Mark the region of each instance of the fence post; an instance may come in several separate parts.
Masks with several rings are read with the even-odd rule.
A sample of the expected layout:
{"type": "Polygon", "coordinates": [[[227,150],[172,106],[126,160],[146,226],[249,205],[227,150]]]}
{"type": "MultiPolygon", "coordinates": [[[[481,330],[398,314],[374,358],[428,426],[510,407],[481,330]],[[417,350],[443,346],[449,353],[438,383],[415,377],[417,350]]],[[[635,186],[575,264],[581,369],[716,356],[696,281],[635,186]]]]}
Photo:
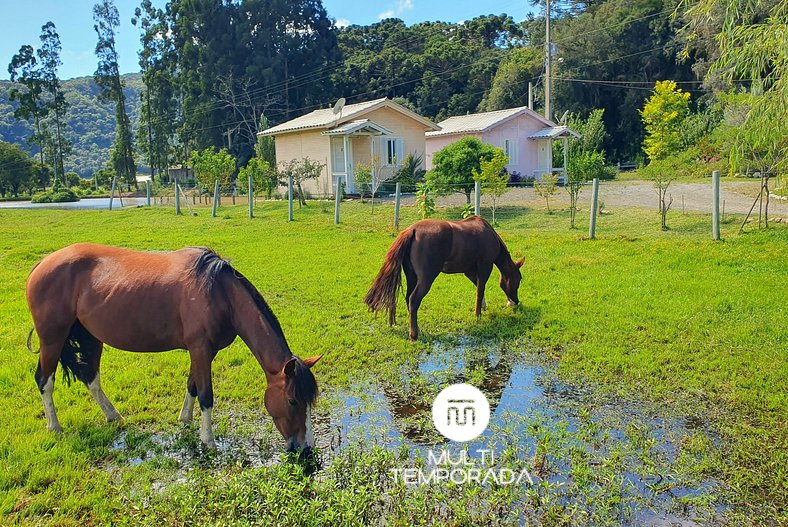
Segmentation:
{"type": "Polygon", "coordinates": [[[400,202],[401,202],[401,183],[397,181],[395,189],[395,199],[394,222],[394,228],[397,229],[399,228],[400,202]]]}
{"type": "Polygon", "coordinates": [[[149,208],[151,205],[151,184],[150,180],[146,180],[146,203],[149,208]]]}
{"type": "Polygon", "coordinates": [[[339,225],[340,221],[340,214],[341,192],[341,188],[342,178],[338,176],[335,194],[335,208],[334,223],[339,225]]]}
{"type": "Polygon", "coordinates": [[[481,191],[480,182],[476,180],[475,184],[474,197],[474,213],[476,216],[480,216],[481,200],[481,191]]]}
{"type": "Polygon", "coordinates": [[[712,172],[713,201],[712,216],[712,234],[713,240],[720,240],[720,172],[716,170],[712,172]]]}
{"type": "Polygon", "coordinates": [[[178,181],[178,179],[176,176],[175,181],[175,211],[176,215],[181,215],[180,202],[180,189],[178,181]]]}
{"type": "Polygon", "coordinates": [[[113,206],[114,197],[117,183],[117,176],[114,176],[113,179],[111,188],[111,192],[109,204],[109,210],[112,210],[113,206]]]}
{"type": "Polygon", "coordinates": [[[594,178],[592,185],[592,198],[590,215],[589,234],[589,239],[595,239],[596,219],[597,219],[598,207],[599,178],[594,178]]]}
{"type": "Polygon", "coordinates": [[[218,203],[220,198],[218,197],[220,196],[219,191],[219,181],[217,180],[216,179],[215,183],[213,203],[212,210],[212,217],[216,217],[218,203]]]}
{"type": "Polygon", "coordinates": [[[250,174],[248,182],[248,198],[249,214],[249,218],[253,218],[253,204],[254,200],[253,187],[253,179],[250,174]]]}
{"type": "Polygon", "coordinates": [[[292,174],[288,176],[288,221],[293,221],[293,178],[292,174]]]}

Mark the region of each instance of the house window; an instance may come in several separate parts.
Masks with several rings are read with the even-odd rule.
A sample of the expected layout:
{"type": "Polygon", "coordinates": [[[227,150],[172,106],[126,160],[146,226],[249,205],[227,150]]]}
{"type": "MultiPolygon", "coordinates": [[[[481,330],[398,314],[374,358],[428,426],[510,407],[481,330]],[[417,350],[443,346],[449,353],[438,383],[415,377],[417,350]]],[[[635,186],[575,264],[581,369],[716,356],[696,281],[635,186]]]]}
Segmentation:
{"type": "Polygon", "coordinates": [[[382,160],[384,165],[388,166],[401,165],[405,157],[404,148],[404,141],[402,138],[390,137],[384,137],[381,139],[382,143],[382,160]]]}
{"type": "Polygon", "coordinates": [[[504,142],[504,151],[506,155],[509,159],[509,165],[515,165],[518,163],[517,154],[517,143],[515,140],[507,139],[504,142]]]}

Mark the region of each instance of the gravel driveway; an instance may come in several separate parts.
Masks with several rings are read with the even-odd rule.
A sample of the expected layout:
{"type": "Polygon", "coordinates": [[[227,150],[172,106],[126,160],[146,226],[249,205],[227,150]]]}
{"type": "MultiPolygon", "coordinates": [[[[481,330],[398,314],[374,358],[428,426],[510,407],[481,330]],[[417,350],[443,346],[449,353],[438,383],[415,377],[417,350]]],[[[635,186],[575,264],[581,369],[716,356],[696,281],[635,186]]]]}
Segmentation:
{"type": "MultiPolygon", "coordinates": [[[[636,207],[657,209],[658,193],[650,181],[610,181],[600,183],[600,200],[605,208],[636,207]]],[[[668,195],[673,197],[672,210],[681,210],[683,200],[684,210],[711,213],[712,201],[711,179],[707,182],[699,182],[685,183],[673,182],[668,189],[668,195]]],[[[721,208],[724,200],[724,209],[726,213],[746,214],[752,205],[759,188],[759,181],[727,181],[721,183],[721,208]]],[[[531,188],[515,188],[501,197],[501,205],[520,206],[544,208],[546,202],[531,188]]],[[[780,217],[788,219],[788,202],[772,198],[770,202],[770,219],[780,217]]],[[[459,193],[437,199],[438,206],[462,206],[465,202],[465,196],[459,193]]],[[[563,208],[569,205],[568,194],[560,187],[551,199],[551,207],[563,208]]],[[[591,201],[590,183],[582,191],[579,198],[579,206],[587,209],[591,201]]],[[[413,204],[413,196],[403,197],[403,203],[413,204]]]]}

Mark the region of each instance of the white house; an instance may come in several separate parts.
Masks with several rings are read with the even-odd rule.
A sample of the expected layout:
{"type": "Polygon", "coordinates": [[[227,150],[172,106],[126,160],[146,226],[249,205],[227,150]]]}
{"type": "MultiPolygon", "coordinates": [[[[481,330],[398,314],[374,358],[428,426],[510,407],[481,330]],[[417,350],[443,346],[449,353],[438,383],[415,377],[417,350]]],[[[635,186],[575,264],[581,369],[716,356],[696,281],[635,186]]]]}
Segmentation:
{"type": "Polygon", "coordinates": [[[579,134],[566,126],[560,126],[526,107],[519,107],[510,109],[452,117],[438,123],[441,130],[426,132],[426,169],[432,168],[434,154],[442,148],[466,136],[476,137],[483,142],[502,148],[509,158],[509,163],[506,168],[510,173],[518,173],[522,178],[531,177],[539,180],[543,174],[555,172],[566,175],[566,159],[561,160],[561,168],[555,168],[552,157],[552,141],[559,139],[565,141],[572,137],[580,138],[579,134]]]}

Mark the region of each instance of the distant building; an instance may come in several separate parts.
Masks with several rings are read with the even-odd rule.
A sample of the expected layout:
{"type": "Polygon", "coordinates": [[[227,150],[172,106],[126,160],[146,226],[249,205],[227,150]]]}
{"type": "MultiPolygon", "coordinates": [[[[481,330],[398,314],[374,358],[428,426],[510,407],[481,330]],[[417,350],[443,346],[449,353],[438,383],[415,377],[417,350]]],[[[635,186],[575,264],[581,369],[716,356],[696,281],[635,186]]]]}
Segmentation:
{"type": "Polygon", "coordinates": [[[510,109],[452,117],[438,123],[441,130],[426,132],[426,169],[432,168],[434,154],[444,147],[466,136],[476,137],[483,142],[502,148],[509,158],[509,163],[506,168],[511,173],[518,173],[522,178],[531,177],[538,180],[545,173],[559,173],[565,175],[564,160],[559,160],[560,166],[556,168],[552,158],[552,140],[567,140],[572,137],[579,138],[579,134],[566,126],[559,126],[526,107],[519,107],[510,109]]]}
{"type": "Polygon", "coordinates": [[[168,168],[168,181],[174,181],[176,178],[180,181],[187,181],[194,180],[194,175],[193,171],[190,167],[181,165],[173,165],[168,168]]]}
{"type": "Polygon", "coordinates": [[[260,132],[258,136],[275,136],[276,159],[279,163],[306,158],[326,164],[320,180],[307,182],[303,190],[315,194],[331,194],[339,178],[343,178],[348,192],[359,192],[355,185],[354,168],[360,163],[369,164],[371,159],[378,159],[383,180],[392,176],[396,167],[410,154],[424,158],[425,150],[425,132],[439,130],[437,125],[406,108],[386,98],[347,105],[336,115],[331,108],[318,110],[260,132]]]}

